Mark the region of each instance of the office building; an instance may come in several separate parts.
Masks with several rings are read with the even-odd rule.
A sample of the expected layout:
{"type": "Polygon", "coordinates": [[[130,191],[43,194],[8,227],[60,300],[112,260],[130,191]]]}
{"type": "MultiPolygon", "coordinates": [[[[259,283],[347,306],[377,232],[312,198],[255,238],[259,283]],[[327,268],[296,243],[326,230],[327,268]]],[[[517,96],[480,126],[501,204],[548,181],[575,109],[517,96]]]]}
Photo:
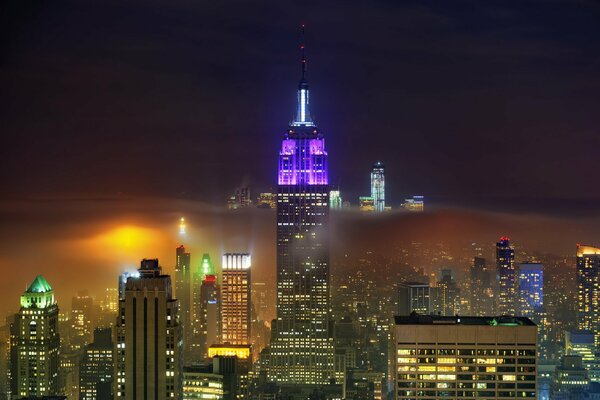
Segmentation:
{"type": "Polygon", "coordinates": [[[600,280],[600,248],[577,244],[577,321],[579,330],[585,330],[594,332],[596,347],[600,345],[600,280]]]}
{"type": "Polygon", "coordinates": [[[544,304],[543,300],[544,288],[544,283],[543,264],[535,262],[519,263],[518,273],[519,297],[519,309],[518,314],[521,316],[526,316],[532,319],[537,323],[539,323],[538,313],[543,309],[544,304]]]}
{"type": "Polygon", "coordinates": [[[476,316],[492,315],[494,311],[494,292],[491,283],[491,272],[486,262],[486,259],[479,257],[474,257],[473,262],[470,268],[469,273],[470,302],[471,308],[471,313],[476,316]]]}
{"type": "MultiPolygon", "coordinates": [[[[206,308],[203,304],[203,300],[202,287],[208,275],[215,277],[214,288],[218,290],[214,266],[208,253],[204,253],[200,263],[194,268],[192,278],[192,340],[191,347],[190,362],[197,362],[201,361],[205,358],[206,350],[206,346],[204,333],[204,324],[203,319],[206,308]]],[[[219,300],[217,292],[217,301],[219,300]]],[[[219,328],[220,330],[220,321],[219,328]]]]}
{"type": "Polygon", "coordinates": [[[432,310],[430,286],[425,283],[411,282],[398,283],[398,315],[410,315],[413,311],[419,314],[430,314],[432,310]]]}
{"type": "Polygon", "coordinates": [[[178,301],[178,306],[184,349],[184,362],[187,355],[191,354],[192,342],[192,326],[191,321],[192,317],[191,290],[191,258],[190,253],[186,251],[185,247],[182,245],[176,248],[175,283],[175,295],[178,301]]]}
{"type": "Polygon", "coordinates": [[[79,367],[79,400],[113,400],[113,378],[114,370],[112,333],[110,328],[94,329],[94,341],[86,346],[79,367]]]}
{"type": "Polygon", "coordinates": [[[221,321],[219,289],[217,283],[216,275],[206,275],[201,287],[200,296],[201,301],[199,327],[200,325],[199,347],[200,355],[199,357],[202,361],[208,357],[208,348],[212,345],[216,344],[220,342],[220,329],[221,321]]]}
{"type": "Polygon", "coordinates": [[[536,398],[537,391],[536,350],[537,328],[531,320],[521,317],[502,317],[424,316],[414,314],[410,316],[396,316],[395,321],[395,376],[396,399],[447,398],[483,398],[487,399],[536,398]]]}
{"type": "Polygon", "coordinates": [[[556,367],[553,378],[551,387],[550,400],[568,400],[583,399],[587,391],[590,384],[589,374],[583,365],[582,358],[577,355],[567,355],[562,357],[560,364],[556,367]]]}
{"type": "Polygon", "coordinates": [[[436,284],[433,297],[434,309],[434,313],[445,316],[452,316],[460,313],[460,290],[453,276],[453,273],[451,269],[441,269],[441,278],[436,284]]]}
{"type": "Polygon", "coordinates": [[[329,195],[330,209],[341,209],[343,205],[343,203],[341,195],[339,189],[337,190],[330,190],[329,195]]]}
{"type": "Polygon", "coordinates": [[[413,212],[423,212],[424,210],[424,196],[418,195],[416,195],[406,199],[402,205],[403,208],[408,211],[413,212]]]}
{"type": "Polygon", "coordinates": [[[139,277],[131,277],[127,279],[124,296],[119,302],[120,309],[116,326],[116,378],[115,397],[129,400],[179,398],[181,389],[181,334],[178,311],[178,303],[173,295],[170,276],[164,275],[157,259],[143,259],[139,269],[139,277]]]}
{"type": "Polygon", "coordinates": [[[220,400],[224,399],[223,375],[213,372],[213,364],[202,364],[183,367],[183,400],[220,400]]]}
{"type": "Polygon", "coordinates": [[[266,208],[275,209],[277,204],[276,195],[275,193],[267,192],[262,192],[264,193],[260,193],[257,202],[257,207],[260,208],[266,208]]]}
{"type": "Polygon", "coordinates": [[[242,345],[249,344],[250,339],[251,319],[251,258],[250,254],[244,253],[225,253],[222,259],[221,309],[221,339],[223,343],[235,345],[242,345]]]}
{"type": "Polygon", "coordinates": [[[377,212],[383,212],[385,209],[385,189],[384,164],[378,160],[373,166],[371,173],[371,198],[373,199],[374,211],[377,212]]]}
{"type": "Polygon", "coordinates": [[[20,297],[20,308],[11,327],[11,341],[10,346],[11,366],[10,371],[12,396],[16,399],[59,395],[59,351],[60,341],[58,329],[58,307],[54,297],[54,291],[47,281],[39,274],[20,297]]]}
{"type": "Polygon", "coordinates": [[[595,357],[596,349],[594,338],[594,333],[591,331],[565,331],[565,355],[576,355],[581,357],[586,368],[590,369],[595,362],[596,356],[595,357]]]}
{"type": "Polygon", "coordinates": [[[329,188],[327,158],[325,139],[312,119],[309,109],[309,87],[305,77],[306,59],[302,56],[302,74],[297,93],[298,103],[296,116],[284,134],[279,155],[277,221],[277,296],[276,319],[272,327],[272,334],[268,377],[271,381],[282,384],[329,384],[334,375],[334,358],[333,335],[329,328],[330,318],[329,227],[329,188]]]}
{"type": "Polygon", "coordinates": [[[496,245],[496,264],[497,288],[496,292],[497,296],[497,312],[501,315],[514,315],[517,313],[518,295],[518,280],[517,271],[515,267],[514,254],[514,248],[511,246],[509,237],[501,237],[499,241],[496,245]]]}
{"type": "Polygon", "coordinates": [[[93,328],[92,324],[94,317],[93,313],[94,309],[93,300],[87,291],[79,291],[76,297],[72,297],[71,318],[70,317],[71,325],[71,343],[73,350],[77,351],[81,350],[84,346],[92,340],[93,328]]]}

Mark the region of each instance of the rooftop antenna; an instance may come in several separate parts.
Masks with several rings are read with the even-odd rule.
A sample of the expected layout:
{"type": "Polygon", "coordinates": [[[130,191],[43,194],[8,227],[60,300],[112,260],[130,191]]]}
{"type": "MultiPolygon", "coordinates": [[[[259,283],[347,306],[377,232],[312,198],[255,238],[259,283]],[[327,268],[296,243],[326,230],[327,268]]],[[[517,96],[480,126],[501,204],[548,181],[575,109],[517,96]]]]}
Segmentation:
{"type": "Polygon", "coordinates": [[[301,24],[301,38],[302,38],[300,47],[301,51],[301,58],[302,76],[301,78],[303,82],[305,80],[306,66],[307,63],[305,53],[305,24],[301,24]]]}

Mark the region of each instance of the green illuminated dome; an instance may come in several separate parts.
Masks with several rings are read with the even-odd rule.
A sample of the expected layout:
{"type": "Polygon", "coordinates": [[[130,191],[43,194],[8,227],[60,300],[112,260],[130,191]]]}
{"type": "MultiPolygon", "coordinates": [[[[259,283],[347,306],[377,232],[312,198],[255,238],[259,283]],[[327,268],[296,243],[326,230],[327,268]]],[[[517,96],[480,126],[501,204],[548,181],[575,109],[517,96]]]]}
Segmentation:
{"type": "Polygon", "coordinates": [[[54,293],[52,288],[45,278],[40,275],[38,275],[30,285],[21,297],[20,302],[22,308],[47,308],[55,304],[54,293]]]}

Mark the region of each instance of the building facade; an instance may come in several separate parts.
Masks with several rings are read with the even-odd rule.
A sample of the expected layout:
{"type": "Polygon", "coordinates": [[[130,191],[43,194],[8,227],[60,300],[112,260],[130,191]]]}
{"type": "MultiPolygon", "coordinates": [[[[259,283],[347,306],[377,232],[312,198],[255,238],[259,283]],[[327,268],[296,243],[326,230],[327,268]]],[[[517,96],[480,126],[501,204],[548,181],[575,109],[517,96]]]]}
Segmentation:
{"type": "Polygon", "coordinates": [[[129,400],[181,398],[181,335],[178,311],[178,302],[173,296],[170,276],[163,275],[157,259],[144,259],[141,263],[138,277],[127,278],[124,299],[119,301],[120,309],[116,324],[115,375],[115,397],[129,400]]]}
{"type": "Polygon", "coordinates": [[[496,245],[496,264],[497,288],[496,292],[497,300],[497,312],[501,315],[515,315],[517,312],[518,296],[518,280],[517,271],[515,267],[514,252],[514,248],[511,246],[509,237],[501,237],[499,241],[496,245]]]}
{"type": "Polygon", "coordinates": [[[429,285],[425,283],[412,282],[398,283],[398,315],[410,315],[413,311],[417,313],[426,315],[431,313],[432,307],[431,289],[429,285]]]}
{"type": "Polygon", "coordinates": [[[600,248],[582,245],[577,245],[577,323],[580,330],[592,331],[595,336],[596,347],[600,344],[599,329],[600,331],[600,248]]]}
{"type": "Polygon", "coordinates": [[[220,301],[219,288],[217,284],[217,279],[215,275],[206,275],[201,287],[200,294],[201,302],[200,321],[200,333],[199,342],[202,361],[208,357],[208,349],[211,345],[219,343],[221,337],[220,332],[221,322],[220,301]]]}
{"type": "Polygon", "coordinates": [[[184,354],[190,355],[192,346],[192,321],[191,286],[191,257],[190,253],[186,251],[185,247],[182,245],[176,248],[175,284],[175,294],[178,301],[178,306],[180,317],[180,321],[183,340],[184,354]]]}
{"type": "Polygon", "coordinates": [[[270,353],[269,380],[284,384],[328,384],[334,375],[334,359],[333,336],[329,326],[330,315],[329,232],[328,226],[329,212],[329,189],[327,155],[324,136],[316,127],[309,110],[309,87],[305,77],[306,58],[302,57],[302,74],[297,93],[298,104],[296,116],[285,133],[279,155],[277,215],[277,297],[276,320],[273,326],[270,353]]]}
{"type": "Polygon", "coordinates": [[[378,160],[373,166],[371,173],[371,196],[373,200],[374,208],[374,212],[381,212],[385,211],[385,171],[384,164],[378,160]]]}
{"type": "Polygon", "coordinates": [[[528,317],[539,323],[537,315],[543,308],[544,304],[543,300],[544,290],[544,268],[543,264],[535,262],[519,263],[518,273],[519,295],[519,315],[528,317]]]}
{"type": "Polygon", "coordinates": [[[537,333],[535,324],[526,318],[516,317],[450,317],[413,315],[405,317],[401,316],[395,318],[395,399],[464,398],[506,399],[523,398],[536,398],[537,391],[536,344],[537,333]]]}
{"type": "Polygon", "coordinates": [[[58,329],[58,307],[54,297],[54,290],[40,274],[34,280],[20,298],[20,308],[11,327],[11,376],[11,391],[13,399],[20,399],[59,395],[59,351],[60,341],[58,329]]]}
{"type": "Polygon", "coordinates": [[[86,346],[79,367],[79,400],[113,400],[113,382],[114,366],[113,357],[114,345],[112,341],[112,335],[111,328],[94,329],[94,341],[86,346]]]}
{"type": "Polygon", "coordinates": [[[250,340],[251,318],[251,256],[247,253],[227,253],[223,255],[222,264],[221,307],[221,342],[235,345],[244,345],[249,344],[250,340]]]}

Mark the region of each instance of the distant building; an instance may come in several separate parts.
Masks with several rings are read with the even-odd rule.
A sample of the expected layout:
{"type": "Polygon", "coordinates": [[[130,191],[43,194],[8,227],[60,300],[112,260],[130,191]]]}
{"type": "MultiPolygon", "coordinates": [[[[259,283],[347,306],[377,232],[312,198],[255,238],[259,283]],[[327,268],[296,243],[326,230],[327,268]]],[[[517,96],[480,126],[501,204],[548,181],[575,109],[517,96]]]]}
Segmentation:
{"type": "Polygon", "coordinates": [[[375,211],[374,203],[374,199],[372,197],[368,196],[363,196],[359,197],[359,207],[360,211],[371,212],[375,211]]]}
{"type": "Polygon", "coordinates": [[[371,196],[373,200],[374,212],[381,212],[385,211],[385,171],[384,164],[378,160],[373,166],[371,173],[371,196]]]}
{"type": "Polygon", "coordinates": [[[250,196],[250,189],[247,187],[241,187],[236,189],[235,194],[229,197],[228,202],[228,208],[234,210],[234,209],[250,207],[252,204],[252,200],[250,196]]]}
{"type": "Polygon", "coordinates": [[[584,368],[581,357],[577,355],[566,355],[561,359],[561,363],[556,368],[551,387],[550,400],[569,400],[582,399],[586,392],[590,384],[588,371],[584,368]]]}
{"type": "MultiPolygon", "coordinates": [[[[204,253],[202,257],[200,264],[194,268],[192,276],[192,336],[191,353],[189,358],[191,362],[201,362],[206,356],[206,341],[205,324],[204,320],[207,309],[202,301],[204,300],[202,289],[207,276],[211,275],[214,279],[214,289],[218,290],[217,279],[215,273],[215,269],[208,253],[204,253]]],[[[216,294],[218,301],[218,291],[216,294]]]]}
{"type": "Polygon", "coordinates": [[[223,255],[222,270],[221,301],[221,319],[222,323],[221,330],[222,342],[235,345],[244,345],[249,343],[250,338],[251,316],[251,256],[247,253],[227,253],[223,255]]]}
{"type": "Polygon", "coordinates": [[[596,349],[594,341],[594,333],[591,331],[565,331],[565,355],[576,355],[581,357],[583,362],[589,370],[596,357],[595,355],[596,349]]]}
{"type": "Polygon", "coordinates": [[[413,315],[409,316],[396,316],[395,321],[395,375],[396,399],[433,398],[446,398],[450,399],[469,398],[499,399],[504,398],[536,398],[537,389],[536,352],[536,325],[527,318],[515,317],[467,317],[459,316],[449,317],[413,315]]]}
{"type": "Polygon", "coordinates": [[[413,311],[419,314],[430,314],[432,310],[431,290],[429,284],[414,282],[398,283],[398,315],[410,315],[413,311]]]}
{"type": "Polygon", "coordinates": [[[535,262],[527,262],[519,264],[518,274],[519,294],[519,315],[528,317],[534,319],[534,321],[539,322],[536,315],[544,306],[543,300],[544,288],[544,268],[543,264],[535,262]]]}
{"type": "Polygon", "coordinates": [[[514,248],[511,246],[509,237],[501,237],[499,241],[496,245],[496,263],[497,289],[496,293],[497,297],[497,310],[500,315],[516,315],[517,311],[518,295],[518,280],[517,271],[515,267],[514,254],[514,248]]]}
{"type": "Polygon", "coordinates": [[[92,297],[90,297],[88,291],[79,291],[77,295],[72,298],[71,309],[71,343],[73,350],[77,351],[83,348],[87,343],[91,342],[93,330],[92,324],[94,317],[94,306],[92,297]]]}
{"type": "Polygon", "coordinates": [[[179,397],[181,389],[182,338],[178,312],[178,302],[173,296],[170,275],[163,275],[157,259],[143,259],[138,271],[140,276],[127,279],[124,298],[119,301],[120,310],[116,326],[116,371],[115,388],[116,398],[132,399],[161,398],[179,397]]]}
{"type": "Polygon", "coordinates": [[[257,207],[260,208],[269,208],[273,209],[276,208],[277,202],[277,197],[275,193],[267,192],[263,192],[265,193],[260,193],[257,202],[257,207]]]}
{"type": "Polygon", "coordinates": [[[343,207],[343,203],[341,195],[339,189],[337,190],[331,190],[329,195],[330,209],[340,209],[343,207]]]}
{"type": "Polygon", "coordinates": [[[433,300],[434,306],[434,312],[444,316],[451,316],[459,314],[460,310],[460,290],[455,279],[453,277],[452,269],[441,269],[441,278],[437,283],[434,292],[433,300]]]}
{"type": "Polygon", "coordinates": [[[596,346],[600,346],[600,252],[600,248],[583,245],[577,245],[577,320],[579,329],[594,332],[596,346]]]}
{"type": "Polygon", "coordinates": [[[470,302],[471,304],[471,311],[473,315],[478,316],[491,315],[494,310],[494,295],[491,283],[491,272],[484,258],[478,257],[474,257],[472,266],[470,267],[469,274],[469,285],[471,296],[470,302]]]}
{"type": "Polygon", "coordinates": [[[411,198],[407,198],[402,205],[403,208],[408,211],[413,212],[423,212],[424,210],[424,196],[418,195],[419,196],[414,196],[411,198]]]}
{"type": "Polygon", "coordinates": [[[219,288],[217,284],[217,280],[216,275],[206,275],[200,290],[200,339],[199,341],[201,354],[200,359],[205,360],[208,356],[208,348],[211,346],[220,342],[220,327],[221,321],[219,288]]]}
{"type": "Polygon", "coordinates": [[[14,399],[30,398],[59,395],[59,348],[60,342],[58,330],[58,308],[52,287],[42,276],[38,275],[23,294],[20,299],[21,306],[11,327],[10,349],[11,367],[11,392],[14,399]]]}
{"type": "Polygon", "coordinates": [[[187,366],[183,368],[183,400],[203,400],[207,399],[216,400],[224,400],[223,375],[213,372],[213,364],[202,364],[200,365],[187,366]]]}
{"type": "Polygon", "coordinates": [[[186,251],[185,247],[182,245],[176,248],[175,283],[175,295],[178,301],[178,305],[184,350],[184,361],[186,361],[186,355],[190,355],[192,348],[192,314],[191,289],[191,257],[190,253],[186,251]]]}
{"type": "Polygon", "coordinates": [[[111,328],[94,329],[94,341],[86,346],[79,367],[79,400],[113,400],[113,376],[114,372],[112,335],[111,328]]]}

